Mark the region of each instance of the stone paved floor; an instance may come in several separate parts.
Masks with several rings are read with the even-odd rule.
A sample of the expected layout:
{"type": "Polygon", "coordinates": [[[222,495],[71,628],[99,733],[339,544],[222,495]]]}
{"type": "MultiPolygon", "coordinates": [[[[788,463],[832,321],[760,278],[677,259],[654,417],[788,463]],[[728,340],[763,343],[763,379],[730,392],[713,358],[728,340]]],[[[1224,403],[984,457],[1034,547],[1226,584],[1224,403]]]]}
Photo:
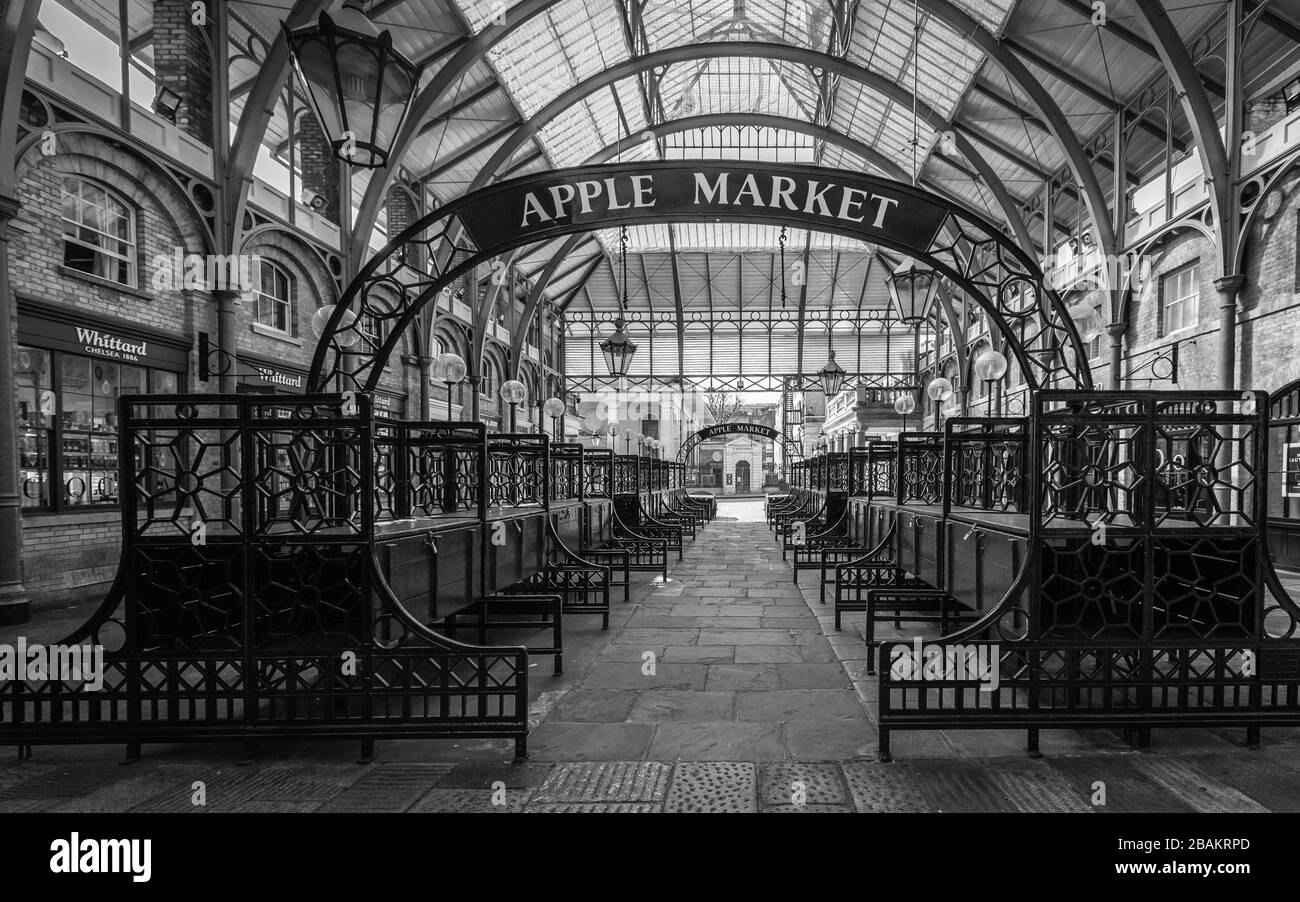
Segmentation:
{"type": "MultiPolygon", "coordinates": [[[[508,742],[436,741],[380,742],[374,763],[357,764],[355,743],[266,744],[256,762],[243,766],[241,751],[228,745],[146,746],[143,761],[119,767],[120,747],[37,747],[33,761],[0,765],[0,811],[254,811],[258,812],[657,811],[887,812],[892,811],[1300,811],[1300,730],[1268,729],[1258,752],[1243,748],[1240,735],[1217,730],[1155,731],[1150,753],[1134,752],[1115,732],[1044,732],[1041,760],[1023,754],[1023,733],[1003,731],[900,733],[893,738],[894,764],[875,761],[874,682],[866,680],[861,616],[847,618],[841,634],[810,586],[796,587],[762,518],[762,501],[723,502],[717,520],[703,530],[666,582],[640,577],[631,604],[617,605],[608,632],[576,617],[566,621],[566,674],[554,678],[540,662],[533,672],[531,758],[514,764],[508,742]],[[1093,805],[1097,783],[1105,783],[1106,805],[1093,805]],[[202,783],[207,805],[194,805],[196,783],[202,783]]],[[[22,629],[35,642],[57,639],[87,611],[60,611],[22,629]]]]}

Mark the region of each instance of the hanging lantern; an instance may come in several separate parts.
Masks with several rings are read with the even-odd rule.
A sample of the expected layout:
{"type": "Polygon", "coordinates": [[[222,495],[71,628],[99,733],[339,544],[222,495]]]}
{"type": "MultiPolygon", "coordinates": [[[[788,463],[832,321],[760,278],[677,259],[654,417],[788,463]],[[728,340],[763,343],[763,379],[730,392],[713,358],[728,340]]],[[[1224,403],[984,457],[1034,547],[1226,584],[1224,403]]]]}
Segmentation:
{"type": "Polygon", "coordinates": [[[890,277],[887,283],[892,302],[902,323],[914,327],[924,322],[938,289],[939,283],[939,276],[934,270],[919,264],[913,258],[907,258],[890,277]]]}
{"type": "Polygon", "coordinates": [[[600,343],[600,348],[611,376],[623,377],[627,375],[632,358],[637,350],[637,345],[627,336],[624,315],[628,305],[627,280],[627,260],[628,238],[627,226],[623,226],[620,231],[620,261],[622,277],[622,287],[619,314],[615,323],[615,332],[611,337],[600,343]]]}
{"type": "Polygon", "coordinates": [[[356,167],[377,168],[388,165],[394,141],[408,114],[418,88],[422,69],[393,48],[390,31],[379,32],[363,11],[361,0],[345,0],[337,21],[322,11],[317,22],[292,29],[282,23],[293,64],[317,117],[337,156],[356,167]]]}
{"type": "Polygon", "coordinates": [[[847,373],[836,363],[835,352],[831,349],[827,364],[819,373],[825,397],[828,401],[839,394],[847,373]]]}
{"type": "Polygon", "coordinates": [[[604,357],[611,376],[626,376],[628,372],[632,359],[637,350],[637,346],[626,334],[624,318],[620,314],[615,323],[615,332],[611,337],[601,342],[599,346],[604,357]]]}

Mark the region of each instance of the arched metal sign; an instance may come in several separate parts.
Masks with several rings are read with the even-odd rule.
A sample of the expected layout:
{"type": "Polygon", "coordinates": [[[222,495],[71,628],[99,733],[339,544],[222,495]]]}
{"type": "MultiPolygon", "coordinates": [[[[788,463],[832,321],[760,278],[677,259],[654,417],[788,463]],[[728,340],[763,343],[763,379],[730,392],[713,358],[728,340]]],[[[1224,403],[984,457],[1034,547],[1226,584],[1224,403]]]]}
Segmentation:
{"type": "Polygon", "coordinates": [[[839,234],[923,260],[982,306],[1013,352],[1031,390],[1046,387],[1092,388],[1085,350],[1059,296],[1045,284],[1040,268],[1013,240],[978,214],[909,184],[850,171],[790,164],[674,161],[574,167],[503,182],[467,194],[419,219],[376,254],[347,287],[316,347],[308,391],[322,390],[337,378],[341,388],[375,389],[385,364],[422,307],[464,273],[511,250],[572,234],[627,225],[691,221],[750,222],[839,234]],[[426,247],[427,272],[408,263],[420,255],[405,253],[414,243],[426,247]],[[378,335],[366,325],[383,323],[378,335]]]}
{"type": "Polygon", "coordinates": [[[757,436],[781,443],[788,461],[802,459],[802,451],[798,444],[790,440],[780,432],[765,425],[749,423],[724,423],[705,427],[692,434],[682,445],[677,456],[679,462],[685,462],[691,453],[701,442],[722,436],[735,434],[757,436]]]}

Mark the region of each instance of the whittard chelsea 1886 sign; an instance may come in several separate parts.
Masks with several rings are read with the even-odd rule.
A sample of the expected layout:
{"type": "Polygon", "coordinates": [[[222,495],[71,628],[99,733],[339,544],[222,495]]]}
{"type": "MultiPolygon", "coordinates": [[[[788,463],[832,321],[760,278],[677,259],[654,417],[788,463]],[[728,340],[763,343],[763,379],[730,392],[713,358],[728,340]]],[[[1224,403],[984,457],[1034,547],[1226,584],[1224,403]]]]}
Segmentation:
{"type": "Polygon", "coordinates": [[[887,239],[917,248],[930,247],[948,212],[925,195],[897,183],[848,173],[836,173],[834,180],[827,179],[827,171],[791,165],[776,167],[759,165],[673,162],[597,167],[561,178],[534,177],[502,184],[483,199],[458,211],[463,223],[480,248],[516,244],[557,229],[572,231],[574,226],[605,228],[620,221],[675,220],[768,220],[851,234],[865,241],[887,239]]]}

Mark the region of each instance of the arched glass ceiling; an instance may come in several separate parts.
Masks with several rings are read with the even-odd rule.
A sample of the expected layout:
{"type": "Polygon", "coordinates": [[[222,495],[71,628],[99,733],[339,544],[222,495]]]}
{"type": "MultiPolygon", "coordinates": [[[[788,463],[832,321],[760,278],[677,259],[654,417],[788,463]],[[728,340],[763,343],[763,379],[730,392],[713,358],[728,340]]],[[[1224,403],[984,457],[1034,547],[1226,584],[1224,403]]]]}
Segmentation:
{"type": "MultiPolygon", "coordinates": [[[[595,74],[638,55],[687,44],[734,41],[780,43],[840,56],[910,90],[915,83],[920,100],[946,119],[952,115],[983,61],[979,50],[946,25],[922,13],[918,43],[913,4],[907,0],[833,3],[829,0],[647,0],[645,4],[567,0],[525,24],[493,48],[488,57],[525,118],[532,117],[559,94],[595,74]]],[[[555,166],[577,165],[605,146],[643,131],[647,125],[684,117],[722,113],[761,113],[824,125],[873,147],[913,174],[923,167],[937,135],[926,125],[917,126],[911,110],[846,79],[831,78],[804,65],[762,58],[725,56],[679,62],[656,73],[625,79],[588,95],[542,128],[538,138],[555,166]],[[912,145],[914,130],[920,142],[914,155],[912,145]]],[[[1012,0],[959,0],[958,4],[994,33],[1003,28],[1012,0]]],[[[456,0],[475,33],[489,24],[502,8],[497,0],[456,0]]],[[[831,166],[862,166],[850,151],[827,145],[819,161],[831,166]]],[[[658,147],[637,148],[647,158],[660,156],[658,147]]]]}

